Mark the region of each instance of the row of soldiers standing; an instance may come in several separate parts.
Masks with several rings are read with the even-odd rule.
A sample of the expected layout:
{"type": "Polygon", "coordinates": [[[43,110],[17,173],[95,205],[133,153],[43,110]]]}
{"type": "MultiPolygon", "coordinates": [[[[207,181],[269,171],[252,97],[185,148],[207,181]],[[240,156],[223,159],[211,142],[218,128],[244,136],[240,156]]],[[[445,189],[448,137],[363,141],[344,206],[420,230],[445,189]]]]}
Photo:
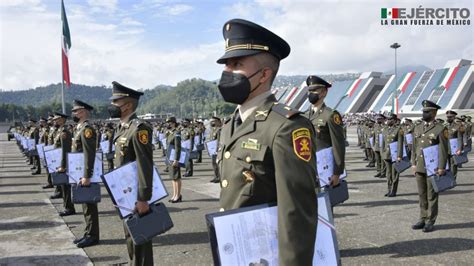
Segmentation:
{"type": "Polygon", "coordinates": [[[428,178],[424,160],[423,149],[433,145],[439,145],[439,166],[437,170],[437,175],[444,175],[446,163],[450,164],[448,168],[452,173],[455,180],[457,176],[458,168],[463,166],[454,160],[454,156],[460,156],[470,150],[472,145],[472,124],[470,116],[463,115],[458,117],[456,112],[452,110],[446,111],[446,121],[436,117],[438,110],[442,108],[431,101],[425,100],[423,104],[423,119],[413,121],[406,117],[402,123],[396,114],[383,115],[378,113],[373,116],[360,116],[357,127],[358,145],[364,150],[365,156],[364,160],[369,162],[365,167],[375,168],[377,172],[374,177],[387,178],[388,191],[384,196],[391,197],[396,197],[400,174],[393,166],[397,161],[406,160],[412,164],[412,173],[416,176],[420,199],[420,220],[412,229],[421,229],[425,232],[433,232],[438,210],[438,194],[434,190],[428,178]],[[392,158],[390,144],[397,141],[396,160],[392,158]]]}

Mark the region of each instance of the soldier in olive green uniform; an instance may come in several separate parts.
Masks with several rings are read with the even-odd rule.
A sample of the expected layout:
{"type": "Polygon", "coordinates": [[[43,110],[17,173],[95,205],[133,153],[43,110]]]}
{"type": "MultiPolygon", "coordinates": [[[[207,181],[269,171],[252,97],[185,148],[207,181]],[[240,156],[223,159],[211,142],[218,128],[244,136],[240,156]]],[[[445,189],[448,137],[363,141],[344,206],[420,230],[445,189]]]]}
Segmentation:
{"type": "Polygon", "coordinates": [[[460,155],[462,154],[463,140],[463,136],[465,132],[465,129],[462,122],[456,121],[455,120],[457,113],[449,109],[446,113],[447,117],[447,121],[445,125],[448,129],[449,134],[448,138],[450,142],[454,139],[457,143],[458,150],[454,151],[451,150],[451,145],[448,145],[448,149],[449,153],[451,168],[455,179],[457,178],[458,166],[454,161],[452,154],[460,155]]]}
{"type": "MultiPolygon", "coordinates": [[[[217,143],[219,143],[221,131],[222,123],[220,119],[220,118],[213,116],[210,123],[211,127],[210,137],[210,141],[217,140],[217,143]]],[[[219,183],[220,181],[220,175],[218,166],[216,161],[217,157],[217,154],[211,156],[211,161],[214,173],[214,178],[209,182],[215,183],[219,183]]]]}
{"type": "Polygon", "coordinates": [[[398,119],[396,114],[392,114],[388,117],[387,124],[388,128],[384,131],[383,138],[383,149],[381,154],[382,158],[385,162],[386,166],[386,173],[387,179],[388,191],[384,196],[391,197],[395,197],[397,193],[399,178],[400,173],[397,172],[393,166],[394,161],[392,161],[391,151],[390,144],[396,142],[397,142],[397,156],[396,160],[400,161],[403,157],[403,145],[404,135],[403,131],[401,127],[398,123],[398,119]]]}
{"type": "MultiPolygon", "coordinates": [[[[37,121],[33,119],[30,119],[30,125],[31,127],[29,133],[29,138],[35,140],[35,145],[33,149],[36,151],[36,145],[39,144],[40,135],[40,131],[36,124],[37,121]]],[[[33,161],[33,165],[34,165],[31,169],[31,170],[35,170],[32,174],[34,175],[41,174],[41,167],[40,160],[38,154],[34,155],[31,155],[33,161]]]]}
{"type": "MultiPolygon", "coordinates": [[[[58,132],[55,137],[55,148],[62,148],[61,162],[61,166],[57,170],[57,172],[62,173],[66,172],[67,162],[67,153],[71,152],[72,142],[71,144],[72,137],[71,132],[67,128],[65,124],[66,120],[68,116],[64,114],[60,113],[55,113],[54,119],[56,124],[59,125],[58,132]]],[[[63,201],[64,211],[60,212],[59,216],[67,216],[75,214],[75,208],[71,198],[71,186],[68,184],[61,186],[63,201]]]]}
{"type": "Polygon", "coordinates": [[[167,155],[168,159],[168,164],[171,169],[170,176],[172,178],[173,190],[173,195],[169,201],[169,202],[173,203],[182,202],[181,187],[181,170],[179,164],[181,152],[181,132],[177,126],[177,122],[175,117],[171,117],[167,119],[168,127],[168,132],[166,141],[167,145],[167,150],[169,154],[167,155]],[[170,146],[174,146],[174,157],[171,157],[171,150],[170,146]]]}
{"type": "Polygon", "coordinates": [[[368,159],[369,163],[365,166],[371,168],[375,167],[376,158],[375,157],[375,153],[372,146],[370,142],[370,138],[374,136],[375,133],[374,124],[376,122],[369,118],[367,121],[367,125],[365,131],[365,149],[368,159]]]}
{"type": "MultiPolygon", "coordinates": [[[[181,132],[181,138],[182,142],[189,141],[190,143],[190,148],[189,152],[191,152],[194,146],[194,138],[195,134],[193,129],[190,124],[190,120],[189,119],[185,119],[182,124],[183,128],[181,132]]],[[[193,174],[193,160],[189,158],[187,162],[186,163],[186,170],[183,176],[188,177],[192,176],[193,174]]]]}
{"type": "Polygon", "coordinates": [[[372,137],[373,143],[373,147],[375,158],[376,168],[377,174],[373,177],[380,177],[385,176],[385,172],[386,170],[385,166],[384,161],[381,156],[381,149],[379,135],[382,134],[384,126],[383,124],[385,121],[385,116],[382,114],[378,114],[376,117],[376,123],[374,126],[374,133],[372,137]]]}
{"type": "Polygon", "coordinates": [[[406,150],[407,154],[407,158],[411,161],[411,157],[413,148],[413,133],[415,125],[413,123],[411,119],[406,118],[404,122],[403,130],[404,130],[406,150]],[[408,138],[411,137],[411,143],[409,143],[408,138]]]}
{"type": "Polygon", "coordinates": [[[472,133],[472,125],[471,118],[472,117],[463,115],[461,118],[463,121],[465,125],[465,132],[463,138],[463,150],[468,147],[471,148],[472,148],[472,141],[471,137],[472,133]]]}
{"type": "Polygon", "coordinates": [[[278,102],[270,90],[273,80],[277,73],[280,60],[288,56],[290,48],[286,41],[264,28],[251,22],[239,19],[234,19],[224,24],[223,33],[226,43],[226,52],[217,62],[225,65],[218,87],[225,101],[239,105],[232,118],[225,123],[222,130],[220,144],[217,157],[221,175],[221,189],[220,202],[221,210],[227,210],[267,203],[278,202],[278,248],[280,265],[311,265],[313,259],[317,219],[316,169],[314,137],[314,131],[311,122],[297,111],[278,102]]]}
{"type": "MultiPolygon", "coordinates": [[[[198,121],[197,123],[196,121],[195,132],[195,136],[198,136],[198,143],[194,143],[196,144],[194,145],[203,144],[204,138],[203,134],[205,129],[203,124],[201,123],[203,122],[198,121]]],[[[198,159],[197,157],[196,163],[202,163],[202,149],[198,149],[197,151],[198,155],[198,159]]]]}
{"type": "Polygon", "coordinates": [[[108,150],[104,151],[102,151],[106,154],[106,158],[108,163],[108,171],[110,171],[114,169],[114,161],[112,156],[110,156],[110,154],[114,154],[113,148],[113,144],[114,136],[115,132],[112,124],[108,123],[110,124],[107,124],[105,132],[105,140],[107,140],[109,144],[108,146],[108,150]]]}
{"type": "MultiPolygon", "coordinates": [[[[93,174],[96,151],[96,142],[97,134],[93,127],[89,124],[88,119],[93,108],[93,107],[79,100],[75,100],[73,106],[72,112],[74,121],[78,122],[72,142],[72,152],[82,152],[84,155],[84,169],[83,176],[79,181],[80,185],[85,186],[89,186],[93,174]]],[[[82,205],[86,225],[83,237],[82,237],[73,241],[73,243],[77,245],[77,247],[82,248],[95,245],[99,242],[99,225],[98,208],[97,203],[87,203],[82,205]]]]}
{"type": "MultiPolygon", "coordinates": [[[[48,137],[48,141],[47,145],[55,145],[55,140],[57,136],[59,127],[54,121],[54,115],[50,114],[48,118],[50,122],[50,129],[48,137]]],[[[53,199],[62,198],[62,194],[60,185],[55,187],[55,192],[50,197],[50,199],[53,199]]],[[[50,171],[47,167],[46,169],[48,173],[48,180],[51,181],[51,175],[50,171]]],[[[46,187],[44,188],[48,188],[50,187],[46,187]]]]}
{"type": "Polygon", "coordinates": [[[449,133],[447,128],[442,124],[435,121],[435,117],[438,109],[442,108],[431,101],[425,100],[422,102],[423,108],[423,122],[417,125],[414,130],[414,141],[413,146],[414,148],[411,161],[412,165],[412,169],[416,177],[418,189],[420,205],[420,217],[419,222],[412,226],[413,230],[421,229],[425,232],[430,232],[434,230],[434,226],[438,213],[438,194],[435,192],[427,174],[423,153],[423,149],[434,145],[438,145],[439,158],[437,172],[438,175],[445,175],[445,167],[448,160],[448,141],[449,133]]]}
{"type": "Polygon", "coordinates": [[[318,151],[331,147],[333,154],[334,168],[332,177],[328,180],[322,180],[323,184],[334,186],[337,186],[339,182],[339,177],[343,174],[345,167],[345,141],[342,117],[337,110],[334,110],[327,106],[324,102],[331,84],[330,84],[321,78],[316,76],[309,76],[306,81],[308,88],[308,100],[312,105],[307,114],[307,116],[311,121],[315,129],[315,143],[316,151],[318,151]]]}
{"type": "MultiPolygon", "coordinates": [[[[108,110],[112,118],[121,118],[114,138],[115,148],[115,159],[114,163],[116,168],[136,160],[138,172],[138,187],[136,207],[136,211],[141,215],[145,214],[149,212],[149,208],[148,201],[152,198],[153,178],[153,152],[151,139],[152,135],[152,127],[145,121],[138,119],[135,113],[138,104],[139,98],[143,93],[128,88],[114,81],[113,86],[112,103],[108,110]]],[[[129,257],[133,265],[153,265],[153,257],[152,240],[140,245],[134,244],[127,229],[124,224],[124,229],[126,238],[129,257]]]]}

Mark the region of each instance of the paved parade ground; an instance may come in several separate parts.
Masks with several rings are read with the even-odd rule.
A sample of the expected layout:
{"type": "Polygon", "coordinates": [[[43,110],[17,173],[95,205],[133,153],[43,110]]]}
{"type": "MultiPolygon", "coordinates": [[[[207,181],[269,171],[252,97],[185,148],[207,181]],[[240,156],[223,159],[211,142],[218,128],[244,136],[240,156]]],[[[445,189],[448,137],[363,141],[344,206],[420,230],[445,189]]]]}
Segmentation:
{"type": "MultiPolygon", "coordinates": [[[[457,187],[440,195],[439,202],[439,213],[434,232],[425,234],[421,230],[413,231],[410,226],[417,222],[419,213],[417,189],[415,179],[408,170],[401,175],[397,198],[384,198],[387,188],[386,179],[374,178],[375,170],[366,168],[362,150],[356,146],[356,135],[354,126],[347,131],[350,145],[347,149],[346,162],[350,199],[343,204],[334,208],[335,223],[341,258],[343,265],[473,265],[474,258],[474,156],[469,156],[470,161],[459,170],[457,187]]],[[[122,224],[105,189],[102,187],[102,200],[99,204],[100,234],[100,245],[79,249],[71,241],[82,234],[84,223],[81,205],[76,205],[77,215],[60,218],[57,212],[62,210],[62,199],[49,200],[52,189],[44,190],[40,187],[46,183],[46,174],[32,176],[29,167],[14,141],[7,141],[6,133],[0,135],[0,265],[83,265],[126,264],[128,259],[122,224]]],[[[165,200],[175,227],[153,240],[155,265],[211,265],[212,261],[204,215],[218,210],[219,184],[209,183],[212,176],[210,159],[206,154],[201,164],[195,164],[193,177],[183,177],[183,203],[172,204],[165,200]]],[[[164,171],[163,157],[160,151],[154,151],[154,160],[168,189],[171,190],[171,181],[164,171]]]]}

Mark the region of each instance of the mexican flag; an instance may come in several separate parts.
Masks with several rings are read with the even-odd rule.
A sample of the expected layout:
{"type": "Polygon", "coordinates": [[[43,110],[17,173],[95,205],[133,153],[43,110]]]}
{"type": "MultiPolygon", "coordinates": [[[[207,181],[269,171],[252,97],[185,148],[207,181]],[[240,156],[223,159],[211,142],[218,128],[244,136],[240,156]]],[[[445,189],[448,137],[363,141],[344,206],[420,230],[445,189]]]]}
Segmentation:
{"type": "Polygon", "coordinates": [[[63,0],[61,2],[61,9],[62,31],[62,64],[63,82],[65,82],[68,88],[69,86],[70,88],[70,78],[68,56],[69,58],[69,51],[71,47],[71,40],[69,28],[67,19],[63,0]]]}
{"type": "Polygon", "coordinates": [[[399,14],[398,12],[398,8],[381,8],[381,18],[384,19],[394,19],[398,18],[399,14]]]}

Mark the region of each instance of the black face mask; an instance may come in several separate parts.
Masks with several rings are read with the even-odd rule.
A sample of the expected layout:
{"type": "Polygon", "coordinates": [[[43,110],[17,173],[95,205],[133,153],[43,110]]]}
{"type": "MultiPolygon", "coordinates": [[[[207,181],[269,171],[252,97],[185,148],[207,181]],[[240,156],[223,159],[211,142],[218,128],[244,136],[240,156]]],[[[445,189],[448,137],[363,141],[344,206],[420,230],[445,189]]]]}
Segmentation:
{"type": "Polygon", "coordinates": [[[72,118],[73,122],[75,122],[76,123],[80,121],[80,119],[78,117],[74,116],[72,118]]]}
{"type": "Polygon", "coordinates": [[[111,104],[107,109],[111,118],[120,118],[121,116],[121,108],[123,105],[122,106],[118,106],[111,104]]]}
{"type": "Polygon", "coordinates": [[[447,118],[447,122],[450,123],[452,123],[454,120],[454,118],[450,119],[451,118],[447,118]]]}
{"type": "Polygon", "coordinates": [[[311,104],[314,104],[319,101],[320,97],[320,95],[315,93],[308,93],[308,99],[311,104]]]}
{"type": "Polygon", "coordinates": [[[210,125],[211,127],[215,127],[216,125],[216,123],[215,122],[211,122],[210,125]]]}
{"type": "Polygon", "coordinates": [[[424,111],[422,115],[422,120],[424,120],[426,122],[430,122],[433,118],[433,116],[431,112],[430,111],[426,112],[424,111]]]}
{"type": "Polygon", "coordinates": [[[59,125],[57,125],[57,124],[53,126],[57,129],[61,126],[59,125]]]}
{"type": "Polygon", "coordinates": [[[221,94],[226,102],[237,104],[241,104],[245,102],[248,97],[249,97],[250,93],[257,89],[260,85],[260,84],[252,90],[251,85],[249,79],[251,78],[261,71],[261,69],[248,77],[242,74],[225,71],[223,71],[219,83],[218,87],[221,94]]]}

